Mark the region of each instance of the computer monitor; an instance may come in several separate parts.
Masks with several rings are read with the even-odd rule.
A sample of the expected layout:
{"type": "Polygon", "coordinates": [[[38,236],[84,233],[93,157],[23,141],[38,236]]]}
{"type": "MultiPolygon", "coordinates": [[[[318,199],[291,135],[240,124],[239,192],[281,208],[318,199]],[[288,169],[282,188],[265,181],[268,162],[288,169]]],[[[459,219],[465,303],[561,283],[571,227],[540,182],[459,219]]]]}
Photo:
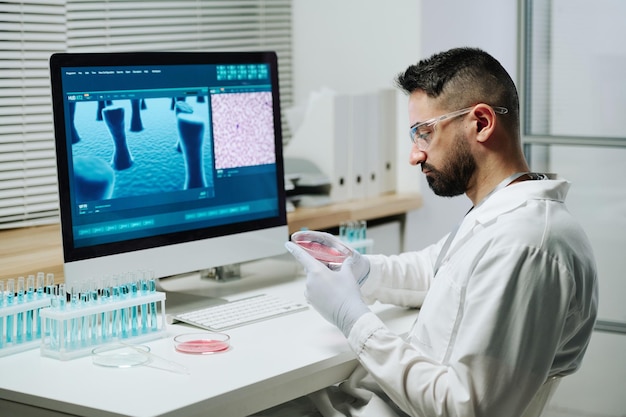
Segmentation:
{"type": "Polygon", "coordinates": [[[86,280],[101,282],[108,277],[141,271],[151,271],[157,279],[282,254],[288,235],[286,216],[277,58],[274,52],[141,52],[137,53],[64,53],[51,55],[50,65],[65,280],[67,286],[79,286],[86,280]]]}

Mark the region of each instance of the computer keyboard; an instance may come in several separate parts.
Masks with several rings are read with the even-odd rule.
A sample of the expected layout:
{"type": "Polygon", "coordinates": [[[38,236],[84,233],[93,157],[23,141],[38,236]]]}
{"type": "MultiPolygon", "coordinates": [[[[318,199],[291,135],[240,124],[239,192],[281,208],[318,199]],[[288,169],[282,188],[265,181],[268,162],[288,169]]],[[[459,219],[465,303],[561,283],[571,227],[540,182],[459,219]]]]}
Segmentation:
{"type": "Polygon", "coordinates": [[[172,319],[179,321],[201,328],[213,331],[220,331],[264,320],[289,314],[308,309],[306,304],[284,299],[274,296],[265,294],[255,296],[226,302],[226,303],[214,305],[174,315],[172,319]]]}

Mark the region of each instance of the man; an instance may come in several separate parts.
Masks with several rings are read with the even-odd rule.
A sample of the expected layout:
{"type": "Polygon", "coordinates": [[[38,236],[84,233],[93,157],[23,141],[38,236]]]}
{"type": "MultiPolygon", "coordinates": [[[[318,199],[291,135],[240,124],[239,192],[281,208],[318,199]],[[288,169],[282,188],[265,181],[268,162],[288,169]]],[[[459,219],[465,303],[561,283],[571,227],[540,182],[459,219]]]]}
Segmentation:
{"type": "MultiPolygon", "coordinates": [[[[411,142],[410,164],[419,165],[432,190],[441,197],[464,194],[474,203],[455,231],[424,250],[391,256],[355,254],[346,260],[339,271],[331,271],[292,242],[285,245],[307,271],[306,297],[316,310],[344,333],[362,366],[339,388],[318,393],[314,397],[323,415],[377,416],[395,415],[465,417],[521,416],[548,381],[577,371],[590,339],[597,311],[596,268],[589,240],[563,203],[570,183],[530,172],[522,151],[519,128],[519,101],[514,82],[497,60],[482,50],[459,47],[436,55],[411,66],[397,77],[397,83],[408,95],[411,142]],[[366,305],[375,301],[420,308],[418,319],[406,339],[392,333],[366,305]]],[[[312,240],[332,245],[333,236],[317,232],[307,232],[312,240]]]]}

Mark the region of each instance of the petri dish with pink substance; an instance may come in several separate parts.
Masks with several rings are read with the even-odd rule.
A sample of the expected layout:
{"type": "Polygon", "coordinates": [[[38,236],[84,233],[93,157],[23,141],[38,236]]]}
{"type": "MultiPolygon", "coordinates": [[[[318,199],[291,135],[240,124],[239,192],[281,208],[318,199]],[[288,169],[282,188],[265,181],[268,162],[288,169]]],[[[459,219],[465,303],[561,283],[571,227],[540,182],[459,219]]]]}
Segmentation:
{"type": "Polygon", "coordinates": [[[345,260],[352,255],[352,249],[337,240],[329,241],[323,241],[317,240],[315,234],[299,233],[295,236],[292,235],[291,240],[309,253],[309,254],[332,270],[339,270],[345,260]]]}
{"type": "Polygon", "coordinates": [[[227,351],[230,347],[230,338],[227,334],[221,333],[187,333],[185,334],[181,334],[174,337],[174,343],[176,351],[183,353],[200,355],[218,353],[227,351]]]}

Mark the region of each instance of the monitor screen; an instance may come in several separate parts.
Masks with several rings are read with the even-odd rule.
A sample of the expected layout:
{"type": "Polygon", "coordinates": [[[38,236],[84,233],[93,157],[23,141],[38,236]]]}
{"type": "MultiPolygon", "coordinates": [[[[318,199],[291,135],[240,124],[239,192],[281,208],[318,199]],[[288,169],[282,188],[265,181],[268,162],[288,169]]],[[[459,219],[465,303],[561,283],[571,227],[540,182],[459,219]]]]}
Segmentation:
{"type": "Polygon", "coordinates": [[[103,280],[108,276],[140,270],[151,270],[157,278],[257,259],[282,253],[288,236],[286,217],[277,59],[274,52],[145,52],[141,53],[55,54],[50,59],[51,79],[65,280],[68,286],[87,279],[103,280]]]}

